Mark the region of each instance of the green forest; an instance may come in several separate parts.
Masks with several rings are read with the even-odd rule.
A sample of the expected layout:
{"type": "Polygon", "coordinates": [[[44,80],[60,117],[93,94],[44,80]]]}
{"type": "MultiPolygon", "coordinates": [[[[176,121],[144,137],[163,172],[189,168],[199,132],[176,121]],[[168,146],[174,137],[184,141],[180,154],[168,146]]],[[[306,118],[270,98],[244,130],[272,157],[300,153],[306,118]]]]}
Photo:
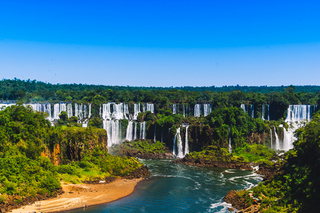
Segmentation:
{"type": "Polygon", "coordinates": [[[31,107],[25,107],[21,105],[12,106],[0,111],[0,206],[9,202],[21,203],[30,197],[41,195],[46,196],[54,196],[61,188],[60,181],[74,183],[87,182],[104,179],[111,177],[124,177],[144,166],[139,161],[134,158],[112,156],[107,153],[107,135],[105,130],[92,127],[85,128],[73,126],[69,127],[64,125],[52,126],[46,118],[44,113],[33,111],[31,107]],[[57,144],[59,144],[58,154],[57,152],[57,144]],[[53,156],[54,152],[59,156],[53,156]]]}

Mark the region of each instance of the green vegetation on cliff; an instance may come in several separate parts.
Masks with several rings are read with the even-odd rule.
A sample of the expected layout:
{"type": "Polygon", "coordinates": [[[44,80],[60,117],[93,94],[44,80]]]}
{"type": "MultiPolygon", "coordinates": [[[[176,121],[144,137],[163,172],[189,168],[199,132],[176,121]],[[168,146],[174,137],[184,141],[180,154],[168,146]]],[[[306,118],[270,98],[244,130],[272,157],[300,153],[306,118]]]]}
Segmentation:
{"type": "Polygon", "coordinates": [[[19,202],[28,197],[34,197],[37,195],[46,195],[53,196],[61,187],[60,180],[76,183],[86,181],[98,180],[113,176],[127,176],[129,173],[141,168],[142,164],[133,158],[112,156],[107,153],[107,135],[104,129],[61,126],[53,127],[45,117],[45,113],[34,112],[31,107],[25,107],[19,104],[0,111],[0,206],[8,200],[15,199],[15,202],[19,202]]]}
{"type": "Polygon", "coordinates": [[[282,167],[279,174],[251,189],[252,193],[245,191],[238,192],[238,195],[243,199],[246,204],[251,204],[255,203],[252,197],[259,198],[258,203],[261,203],[260,212],[318,212],[320,207],[320,177],[319,173],[320,169],[320,111],[313,118],[313,120],[304,127],[297,131],[297,140],[294,144],[294,149],[288,152],[285,156],[286,162],[282,167]]]}
{"type": "Polygon", "coordinates": [[[264,162],[271,163],[270,160],[271,159],[276,155],[275,151],[268,148],[262,145],[256,144],[249,145],[249,144],[244,143],[242,147],[236,149],[235,152],[231,153],[225,148],[219,148],[215,146],[209,146],[203,150],[199,152],[194,152],[190,153],[186,156],[187,158],[198,159],[204,159],[210,161],[225,162],[229,162],[250,163],[248,162],[260,163],[264,162]]]}

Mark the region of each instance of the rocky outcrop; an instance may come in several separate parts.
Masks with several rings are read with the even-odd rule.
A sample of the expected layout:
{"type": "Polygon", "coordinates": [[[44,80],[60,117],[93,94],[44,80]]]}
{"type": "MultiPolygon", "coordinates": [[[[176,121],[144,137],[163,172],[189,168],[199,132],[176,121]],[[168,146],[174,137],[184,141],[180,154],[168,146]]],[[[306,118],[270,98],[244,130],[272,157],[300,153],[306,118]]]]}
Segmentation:
{"type": "Polygon", "coordinates": [[[215,161],[207,160],[203,158],[191,158],[188,156],[187,156],[184,158],[175,160],[174,162],[183,164],[188,165],[204,167],[217,167],[231,169],[241,169],[249,171],[252,171],[252,164],[244,162],[239,162],[232,160],[230,162],[222,161],[215,161]]]}
{"type": "Polygon", "coordinates": [[[280,173],[281,172],[280,167],[281,169],[281,165],[280,163],[276,163],[272,165],[268,165],[268,164],[263,163],[259,165],[259,169],[256,173],[263,175],[264,180],[268,180],[272,178],[274,176],[280,173]]]}
{"type": "Polygon", "coordinates": [[[236,191],[232,190],[228,192],[224,199],[225,202],[232,204],[232,208],[233,207],[237,209],[244,209],[248,207],[245,203],[244,200],[244,198],[242,198],[238,195],[236,191]]]}
{"type": "Polygon", "coordinates": [[[149,171],[147,166],[141,166],[140,168],[129,173],[128,175],[124,176],[124,177],[128,179],[139,178],[147,177],[151,175],[150,171],[149,171]]]}
{"type": "Polygon", "coordinates": [[[124,156],[133,157],[137,157],[143,159],[170,159],[174,156],[172,156],[172,152],[170,150],[166,150],[165,153],[148,153],[141,151],[138,150],[133,148],[134,149],[128,149],[124,148],[126,149],[122,149],[120,154],[124,156]]]}

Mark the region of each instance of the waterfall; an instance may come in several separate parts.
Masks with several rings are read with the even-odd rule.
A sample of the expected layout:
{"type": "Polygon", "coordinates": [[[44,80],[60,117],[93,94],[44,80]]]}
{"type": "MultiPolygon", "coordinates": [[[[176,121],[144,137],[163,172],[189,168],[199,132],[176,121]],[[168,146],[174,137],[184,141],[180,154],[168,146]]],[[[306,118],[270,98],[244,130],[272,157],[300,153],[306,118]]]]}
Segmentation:
{"type": "Polygon", "coordinates": [[[140,110],[140,103],[135,103],[134,106],[134,111],[133,120],[137,120],[138,115],[141,111],[140,110]]]}
{"type": "Polygon", "coordinates": [[[68,118],[72,117],[73,116],[72,105],[70,102],[68,105],[67,103],[67,110],[68,118]]]}
{"type": "Polygon", "coordinates": [[[254,118],[254,105],[251,105],[251,117],[254,118]]]}
{"type": "Polygon", "coordinates": [[[186,117],[186,111],[184,103],[183,106],[183,117],[186,117]]]}
{"type": "Polygon", "coordinates": [[[137,122],[135,122],[134,136],[134,140],[137,139],[137,122]]]}
{"type": "Polygon", "coordinates": [[[143,112],[150,111],[152,113],[154,113],[154,104],[146,103],[144,103],[143,108],[143,112]]]}
{"type": "Polygon", "coordinates": [[[124,108],[123,103],[118,103],[120,104],[113,103],[113,109],[112,118],[117,120],[124,119],[124,108]]]}
{"type": "Polygon", "coordinates": [[[156,125],[155,123],[154,134],[154,142],[156,142],[156,125]]]}
{"type": "Polygon", "coordinates": [[[176,105],[177,104],[173,104],[173,111],[172,109],[173,114],[177,114],[176,105]]]}
{"type": "Polygon", "coordinates": [[[231,154],[232,152],[232,145],[231,141],[232,143],[231,139],[231,135],[230,126],[228,132],[229,132],[228,137],[228,149],[231,154]]]}
{"type": "Polygon", "coordinates": [[[126,132],[126,140],[131,141],[133,140],[133,123],[134,122],[130,121],[129,120],[126,132]]]}
{"type": "Polygon", "coordinates": [[[188,136],[188,131],[189,125],[186,126],[185,141],[185,146],[184,155],[188,154],[189,152],[188,136]]]}
{"type": "Polygon", "coordinates": [[[284,127],[283,129],[284,133],[283,143],[283,147],[282,147],[284,151],[288,151],[288,150],[293,148],[293,143],[296,139],[294,135],[294,132],[299,128],[303,127],[307,122],[311,120],[312,114],[311,105],[289,105],[288,109],[287,110],[287,116],[285,121],[289,124],[289,127],[287,131],[284,127]]]}
{"type": "Polygon", "coordinates": [[[58,103],[56,104],[54,104],[54,115],[53,119],[56,120],[60,119],[59,118],[60,111],[60,107],[58,103]]]}
{"type": "Polygon", "coordinates": [[[262,115],[261,119],[264,120],[265,120],[264,115],[265,117],[265,105],[262,105],[262,115]]]}
{"type": "Polygon", "coordinates": [[[140,125],[140,139],[146,139],[145,135],[146,131],[146,122],[144,121],[145,122],[141,122],[140,125]]]}
{"type": "Polygon", "coordinates": [[[275,140],[275,150],[279,150],[280,149],[280,145],[279,138],[276,131],[276,129],[274,126],[275,140]]]}
{"type": "Polygon", "coordinates": [[[119,144],[122,140],[121,135],[121,125],[119,121],[120,120],[104,120],[103,123],[103,128],[107,131],[108,141],[108,147],[110,147],[115,144],[119,144]]]}
{"type": "Polygon", "coordinates": [[[210,114],[212,110],[211,104],[203,104],[204,108],[204,116],[206,116],[210,114]]]}
{"type": "Polygon", "coordinates": [[[243,104],[242,103],[240,107],[243,109],[244,112],[246,112],[245,105],[243,104]]]}
{"type": "Polygon", "coordinates": [[[200,104],[195,104],[194,109],[194,117],[200,117],[200,104]]]}
{"type": "Polygon", "coordinates": [[[183,152],[183,146],[180,133],[180,126],[177,130],[176,134],[174,138],[173,149],[173,155],[174,155],[179,158],[183,158],[184,157],[183,152]],[[177,153],[176,151],[177,149],[177,153]]]}
{"type": "Polygon", "coordinates": [[[106,103],[108,104],[103,104],[102,107],[102,119],[105,120],[111,120],[111,103],[106,103]]]}
{"type": "Polygon", "coordinates": [[[132,120],[132,116],[130,116],[128,104],[124,104],[123,106],[124,110],[123,111],[123,115],[124,119],[127,119],[132,120]]]}
{"type": "Polygon", "coordinates": [[[271,139],[269,140],[271,140],[270,145],[271,150],[273,147],[272,143],[273,144],[272,130],[270,127],[270,135],[271,139]]]}

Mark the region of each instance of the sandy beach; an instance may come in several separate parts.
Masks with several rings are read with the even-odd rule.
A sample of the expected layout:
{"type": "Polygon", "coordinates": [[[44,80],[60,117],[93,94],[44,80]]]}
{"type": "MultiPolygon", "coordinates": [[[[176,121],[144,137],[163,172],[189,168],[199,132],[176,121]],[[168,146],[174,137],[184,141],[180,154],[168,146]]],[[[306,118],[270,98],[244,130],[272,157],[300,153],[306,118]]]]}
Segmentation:
{"type": "Polygon", "coordinates": [[[10,211],[14,213],[39,212],[59,212],[79,208],[85,208],[85,206],[89,207],[95,205],[111,202],[129,195],[134,192],[135,187],[143,178],[138,179],[117,179],[113,182],[105,184],[104,183],[98,184],[66,184],[62,183],[62,187],[65,193],[64,193],[56,198],[54,198],[47,200],[39,201],[33,204],[24,206],[18,209],[10,211]]]}

